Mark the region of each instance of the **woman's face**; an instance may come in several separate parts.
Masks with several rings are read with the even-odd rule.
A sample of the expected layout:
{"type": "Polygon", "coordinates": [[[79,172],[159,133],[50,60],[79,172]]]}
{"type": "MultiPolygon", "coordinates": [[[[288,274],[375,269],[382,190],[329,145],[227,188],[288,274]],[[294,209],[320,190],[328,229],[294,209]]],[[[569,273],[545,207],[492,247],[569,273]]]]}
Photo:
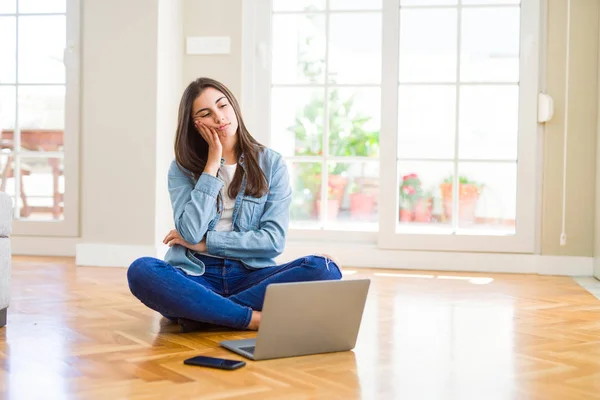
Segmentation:
{"type": "Polygon", "coordinates": [[[192,120],[198,121],[207,126],[216,129],[221,138],[235,135],[238,127],[238,121],[234,109],[224,94],[218,90],[208,86],[194,101],[192,108],[192,120]]]}

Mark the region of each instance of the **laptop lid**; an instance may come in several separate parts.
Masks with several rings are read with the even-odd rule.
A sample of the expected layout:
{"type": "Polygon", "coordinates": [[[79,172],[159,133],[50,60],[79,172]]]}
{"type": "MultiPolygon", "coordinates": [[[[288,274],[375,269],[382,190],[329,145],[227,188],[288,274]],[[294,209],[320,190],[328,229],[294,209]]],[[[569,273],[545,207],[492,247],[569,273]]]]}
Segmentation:
{"type": "Polygon", "coordinates": [[[370,279],[319,281],[273,284],[267,287],[261,320],[254,355],[255,360],[351,350],[355,346],[370,284],[370,279]]]}

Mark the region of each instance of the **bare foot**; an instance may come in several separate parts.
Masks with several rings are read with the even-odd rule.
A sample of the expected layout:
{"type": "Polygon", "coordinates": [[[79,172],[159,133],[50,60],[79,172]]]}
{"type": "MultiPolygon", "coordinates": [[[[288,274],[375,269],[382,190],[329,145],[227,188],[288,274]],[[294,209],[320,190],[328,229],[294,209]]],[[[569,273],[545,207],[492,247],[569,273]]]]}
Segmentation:
{"type": "Polygon", "coordinates": [[[247,328],[249,330],[258,330],[260,324],[262,313],[258,311],[253,311],[252,314],[251,320],[247,328]]]}

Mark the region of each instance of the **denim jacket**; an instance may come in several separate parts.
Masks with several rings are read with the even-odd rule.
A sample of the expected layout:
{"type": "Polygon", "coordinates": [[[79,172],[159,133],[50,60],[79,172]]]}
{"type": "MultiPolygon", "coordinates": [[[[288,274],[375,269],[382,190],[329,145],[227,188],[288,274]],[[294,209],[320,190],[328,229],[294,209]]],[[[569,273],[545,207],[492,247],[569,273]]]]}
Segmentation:
{"type": "MultiPolygon", "coordinates": [[[[206,238],[207,253],[214,256],[240,260],[249,268],[262,268],[275,265],[275,258],[283,252],[290,218],[289,211],[292,195],[287,166],[281,155],[266,147],[259,155],[258,161],[268,181],[268,193],[258,198],[244,195],[247,182],[245,173],[234,207],[232,218],[233,231],[223,232],[213,230],[221,217],[222,209],[217,210],[217,198],[222,195],[223,181],[217,177],[204,173],[195,181],[184,173],[174,160],[171,164],[168,175],[168,187],[172,205],[175,228],[186,242],[196,244],[206,238]]],[[[180,245],[173,245],[165,254],[165,261],[191,275],[202,275],[206,269],[203,263],[194,252],[180,245]]],[[[246,173],[246,167],[243,154],[238,161],[238,167],[242,167],[246,173]]]]}

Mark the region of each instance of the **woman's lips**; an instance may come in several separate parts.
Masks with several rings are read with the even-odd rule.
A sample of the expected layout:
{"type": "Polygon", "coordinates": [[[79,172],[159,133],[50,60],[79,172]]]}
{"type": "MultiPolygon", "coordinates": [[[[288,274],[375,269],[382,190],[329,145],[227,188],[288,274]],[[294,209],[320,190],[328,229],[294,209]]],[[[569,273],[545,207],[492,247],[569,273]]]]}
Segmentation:
{"type": "Polygon", "coordinates": [[[220,128],[217,128],[221,131],[227,128],[230,124],[225,124],[218,127],[220,128]]]}

